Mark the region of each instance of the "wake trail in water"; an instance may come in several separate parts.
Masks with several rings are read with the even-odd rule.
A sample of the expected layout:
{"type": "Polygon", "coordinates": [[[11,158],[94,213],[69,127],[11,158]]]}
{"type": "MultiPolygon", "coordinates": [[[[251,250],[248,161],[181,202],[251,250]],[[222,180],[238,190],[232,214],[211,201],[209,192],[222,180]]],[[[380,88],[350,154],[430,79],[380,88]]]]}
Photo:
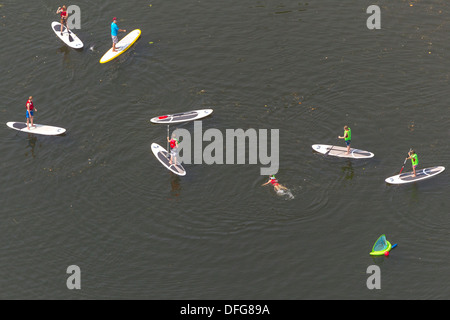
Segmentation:
{"type": "Polygon", "coordinates": [[[295,198],[290,189],[281,189],[277,191],[276,190],[277,195],[287,200],[291,200],[295,198]]]}

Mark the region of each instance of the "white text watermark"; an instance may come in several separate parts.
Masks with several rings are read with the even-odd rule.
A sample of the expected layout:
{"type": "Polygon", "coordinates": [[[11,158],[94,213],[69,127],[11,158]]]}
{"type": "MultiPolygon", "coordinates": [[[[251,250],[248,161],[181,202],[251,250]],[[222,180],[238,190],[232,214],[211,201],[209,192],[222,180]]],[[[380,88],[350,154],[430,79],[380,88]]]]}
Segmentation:
{"type": "Polygon", "coordinates": [[[193,137],[188,130],[181,128],[174,130],[173,134],[180,139],[179,145],[177,151],[177,161],[187,164],[242,164],[246,164],[246,155],[248,158],[248,164],[260,164],[267,167],[261,167],[260,170],[261,175],[268,175],[277,174],[279,167],[279,129],[270,129],[270,138],[268,133],[268,129],[255,129],[251,128],[244,131],[243,129],[226,129],[224,134],[218,129],[212,128],[202,131],[202,121],[195,121],[193,137]],[[203,142],[209,142],[203,149],[203,142]],[[269,139],[270,141],[270,153],[269,150],[269,139]]]}

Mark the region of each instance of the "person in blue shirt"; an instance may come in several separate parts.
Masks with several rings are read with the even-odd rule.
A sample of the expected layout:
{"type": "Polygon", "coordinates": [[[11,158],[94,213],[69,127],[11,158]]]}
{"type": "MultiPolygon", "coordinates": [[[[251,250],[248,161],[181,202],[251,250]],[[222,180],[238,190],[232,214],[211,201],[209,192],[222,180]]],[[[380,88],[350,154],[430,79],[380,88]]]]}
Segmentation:
{"type": "Polygon", "coordinates": [[[113,21],[111,24],[111,32],[112,40],[113,44],[112,49],[113,52],[117,52],[116,47],[115,47],[118,42],[118,38],[117,36],[118,32],[126,32],[126,30],[124,29],[119,29],[119,28],[116,23],[117,18],[115,17],[114,16],[113,21]]]}

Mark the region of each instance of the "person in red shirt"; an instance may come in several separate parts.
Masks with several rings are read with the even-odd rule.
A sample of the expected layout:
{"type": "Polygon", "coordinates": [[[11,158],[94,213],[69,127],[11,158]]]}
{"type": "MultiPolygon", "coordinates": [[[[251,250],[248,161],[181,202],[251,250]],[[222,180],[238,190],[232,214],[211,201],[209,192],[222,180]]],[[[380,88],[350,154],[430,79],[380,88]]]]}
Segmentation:
{"type": "Polygon", "coordinates": [[[278,181],[275,177],[275,175],[272,175],[267,182],[262,185],[263,186],[264,186],[270,183],[272,184],[275,190],[275,191],[284,190],[289,190],[286,187],[278,183],[278,181]]]}
{"type": "Polygon", "coordinates": [[[30,129],[30,125],[29,123],[31,118],[31,127],[35,127],[34,123],[33,125],[33,120],[34,110],[38,111],[36,110],[38,109],[34,107],[32,99],[33,99],[32,96],[30,96],[26,103],[26,107],[27,111],[26,110],[27,127],[29,131],[30,129]]]}
{"type": "Polygon", "coordinates": [[[177,150],[179,142],[178,139],[174,138],[176,137],[175,133],[172,134],[172,140],[171,138],[170,140],[168,136],[167,139],[170,145],[170,164],[177,163],[176,160],[177,150]]]}
{"type": "Polygon", "coordinates": [[[56,14],[60,14],[60,18],[61,18],[60,22],[61,26],[61,35],[63,35],[63,27],[66,26],[68,34],[69,33],[70,33],[69,29],[67,25],[67,20],[68,16],[67,9],[65,5],[63,5],[61,9],[61,7],[58,7],[56,14]]]}

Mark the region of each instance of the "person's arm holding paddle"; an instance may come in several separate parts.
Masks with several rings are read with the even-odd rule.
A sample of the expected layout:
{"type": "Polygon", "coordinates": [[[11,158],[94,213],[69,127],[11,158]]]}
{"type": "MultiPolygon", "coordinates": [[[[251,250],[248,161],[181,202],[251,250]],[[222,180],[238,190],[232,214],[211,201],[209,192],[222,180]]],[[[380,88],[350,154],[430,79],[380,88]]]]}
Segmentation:
{"type": "Polygon", "coordinates": [[[410,153],[412,149],[411,147],[408,153],[408,157],[405,158],[404,162],[400,171],[399,174],[401,174],[403,170],[407,160],[408,160],[409,155],[410,157],[410,153]]]}
{"type": "Polygon", "coordinates": [[[408,153],[408,157],[404,160],[406,161],[406,160],[410,159],[412,163],[413,175],[415,178],[416,176],[416,168],[418,164],[418,158],[416,152],[414,150],[410,150],[408,153]]]}

